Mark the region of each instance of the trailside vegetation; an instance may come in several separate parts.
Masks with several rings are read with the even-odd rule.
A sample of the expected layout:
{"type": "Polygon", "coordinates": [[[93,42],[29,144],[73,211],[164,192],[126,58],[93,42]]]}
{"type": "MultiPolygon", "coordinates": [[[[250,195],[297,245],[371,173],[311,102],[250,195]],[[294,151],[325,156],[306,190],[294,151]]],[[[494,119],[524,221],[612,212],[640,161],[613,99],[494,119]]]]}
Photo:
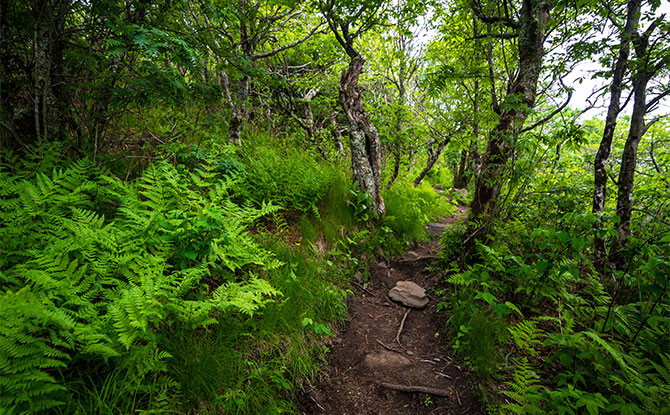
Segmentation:
{"type": "Polygon", "coordinates": [[[0,0],[0,414],[299,414],[298,393],[313,384],[327,361],[333,335],[345,322],[353,275],[365,282],[370,265],[388,261],[428,237],[426,225],[471,207],[464,221],[448,227],[440,238],[443,289],[431,293],[445,314],[454,354],[480,379],[480,398],[490,414],[670,414],[670,110],[670,12],[662,1],[630,0],[565,2],[544,0],[351,1],[234,0],[0,0]]]}

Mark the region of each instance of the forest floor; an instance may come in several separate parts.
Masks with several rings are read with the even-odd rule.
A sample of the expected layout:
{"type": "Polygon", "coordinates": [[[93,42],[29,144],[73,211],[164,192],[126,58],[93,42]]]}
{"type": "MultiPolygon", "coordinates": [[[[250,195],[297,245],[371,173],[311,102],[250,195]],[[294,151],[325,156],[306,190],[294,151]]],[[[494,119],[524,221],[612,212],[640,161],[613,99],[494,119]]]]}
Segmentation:
{"type": "MultiPolygon", "coordinates": [[[[437,310],[438,300],[429,294],[429,303],[423,310],[408,308],[389,299],[388,291],[399,280],[413,281],[430,292],[439,287],[444,275],[438,264],[439,237],[433,236],[430,240],[414,247],[402,257],[388,264],[381,263],[373,265],[370,270],[370,281],[354,282],[354,295],[348,298],[349,320],[333,341],[328,366],[320,381],[301,395],[302,414],[383,415],[436,414],[481,414],[482,410],[473,390],[474,381],[463,365],[450,356],[449,342],[445,328],[446,314],[437,310]],[[430,388],[432,393],[425,393],[430,388]]],[[[430,224],[429,229],[434,235],[465,217],[467,207],[459,207],[457,215],[443,219],[440,223],[430,224]]]]}

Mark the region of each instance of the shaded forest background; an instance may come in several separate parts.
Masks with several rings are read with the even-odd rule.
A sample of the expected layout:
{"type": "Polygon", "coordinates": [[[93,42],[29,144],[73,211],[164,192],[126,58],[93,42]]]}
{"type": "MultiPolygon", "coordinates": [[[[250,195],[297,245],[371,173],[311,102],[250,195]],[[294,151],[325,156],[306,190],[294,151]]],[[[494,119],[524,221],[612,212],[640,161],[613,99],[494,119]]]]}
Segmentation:
{"type": "Polygon", "coordinates": [[[173,0],[151,1],[0,0],[0,413],[296,413],[295,393],[314,380],[327,360],[329,338],[345,317],[351,277],[427,238],[425,223],[452,214],[458,202],[471,205],[467,223],[447,229],[441,238],[444,288],[438,292],[455,352],[481,380],[480,400],[494,413],[669,413],[670,391],[670,124],[667,119],[670,72],[670,22],[667,3],[656,1],[409,1],[173,0]],[[574,91],[597,85],[586,102],[572,102],[574,91]],[[579,70],[587,62],[597,70],[579,70]]]}

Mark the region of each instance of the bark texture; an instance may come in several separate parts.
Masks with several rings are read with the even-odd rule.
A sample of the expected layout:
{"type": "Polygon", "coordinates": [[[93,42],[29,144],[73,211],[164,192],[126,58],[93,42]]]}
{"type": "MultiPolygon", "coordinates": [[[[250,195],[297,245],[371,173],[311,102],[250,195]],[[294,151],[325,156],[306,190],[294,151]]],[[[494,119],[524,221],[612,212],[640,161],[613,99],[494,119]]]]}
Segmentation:
{"type": "Polygon", "coordinates": [[[641,36],[636,33],[633,39],[633,43],[637,59],[644,63],[644,67],[639,69],[633,76],[633,82],[634,102],[629,131],[625,144],[622,157],[618,181],[617,208],[616,212],[620,219],[617,225],[618,238],[617,247],[611,256],[614,264],[619,268],[623,268],[622,251],[627,247],[630,234],[630,223],[632,215],[634,182],[637,159],[638,146],[647,128],[644,118],[649,107],[647,100],[647,88],[650,80],[660,70],[670,63],[670,58],[666,55],[656,62],[651,64],[651,56],[654,46],[649,44],[649,39],[656,26],[655,21],[641,36]]]}
{"type": "Polygon", "coordinates": [[[537,90],[537,84],[544,54],[545,29],[549,16],[551,2],[544,0],[524,0],[520,13],[518,47],[519,51],[518,74],[512,83],[506,98],[510,105],[501,105],[499,120],[490,135],[486,150],[481,161],[481,172],[476,182],[475,194],[471,207],[469,222],[470,234],[476,236],[468,239],[472,245],[479,236],[475,234],[480,234],[498,214],[497,202],[503,182],[505,166],[513,152],[511,141],[523,124],[530,109],[534,107],[537,90]]]}
{"type": "Polygon", "coordinates": [[[369,113],[364,109],[360,87],[358,83],[365,61],[359,54],[352,58],[348,67],[343,73],[340,82],[340,102],[343,108],[349,124],[349,129],[352,163],[352,169],[354,180],[358,181],[359,190],[367,192],[371,197],[373,205],[373,211],[378,215],[382,215],[385,211],[385,207],[381,192],[381,149],[378,131],[369,118],[369,113]]]}
{"type": "Polygon", "coordinates": [[[602,273],[606,265],[607,253],[605,238],[599,235],[598,229],[602,227],[602,215],[604,210],[606,198],[607,179],[606,162],[609,157],[615,129],[620,108],[622,85],[628,62],[631,38],[639,21],[641,0],[630,0],[628,7],[627,18],[624,29],[621,35],[621,43],[619,52],[613,72],[610,97],[603,135],[594,162],[594,188],[592,212],[598,216],[599,224],[594,236],[595,260],[596,268],[602,273]]]}

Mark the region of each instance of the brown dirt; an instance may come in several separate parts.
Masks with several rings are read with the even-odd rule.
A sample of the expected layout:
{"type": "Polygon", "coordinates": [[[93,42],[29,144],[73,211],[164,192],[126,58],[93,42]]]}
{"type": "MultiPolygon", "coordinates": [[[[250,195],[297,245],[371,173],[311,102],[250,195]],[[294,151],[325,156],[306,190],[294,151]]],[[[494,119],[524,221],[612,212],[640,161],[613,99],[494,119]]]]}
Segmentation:
{"type": "MultiPolygon", "coordinates": [[[[301,394],[302,414],[382,415],[435,414],[481,414],[482,410],[473,391],[474,381],[463,365],[451,357],[445,325],[446,315],[437,311],[437,299],[431,295],[429,305],[423,310],[412,309],[407,316],[398,345],[396,338],[403,316],[408,309],[391,301],[387,296],[389,288],[399,280],[410,280],[429,290],[438,287],[443,276],[436,258],[439,247],[437,237],[413,248],[401,258],[389,264],[387,269],[383,264],[377,264],[370,269],[371,281],[353,284],[354,295],[349,298],[350,320],[333,341],[328,367],[320,382],[301,394]],[[401,368],[368,369],[363,362],[366,354],[390,349],[399,352],[411,361],[411,366],[401,368]],[[448,396],[440,397],[418,392],[401,392],[379,385],[383,382],[406,386],[437,388],[448,396]]],[[[450,217],[443,220],[443,224],[452,224],[461,217],[450,217]]]]}

